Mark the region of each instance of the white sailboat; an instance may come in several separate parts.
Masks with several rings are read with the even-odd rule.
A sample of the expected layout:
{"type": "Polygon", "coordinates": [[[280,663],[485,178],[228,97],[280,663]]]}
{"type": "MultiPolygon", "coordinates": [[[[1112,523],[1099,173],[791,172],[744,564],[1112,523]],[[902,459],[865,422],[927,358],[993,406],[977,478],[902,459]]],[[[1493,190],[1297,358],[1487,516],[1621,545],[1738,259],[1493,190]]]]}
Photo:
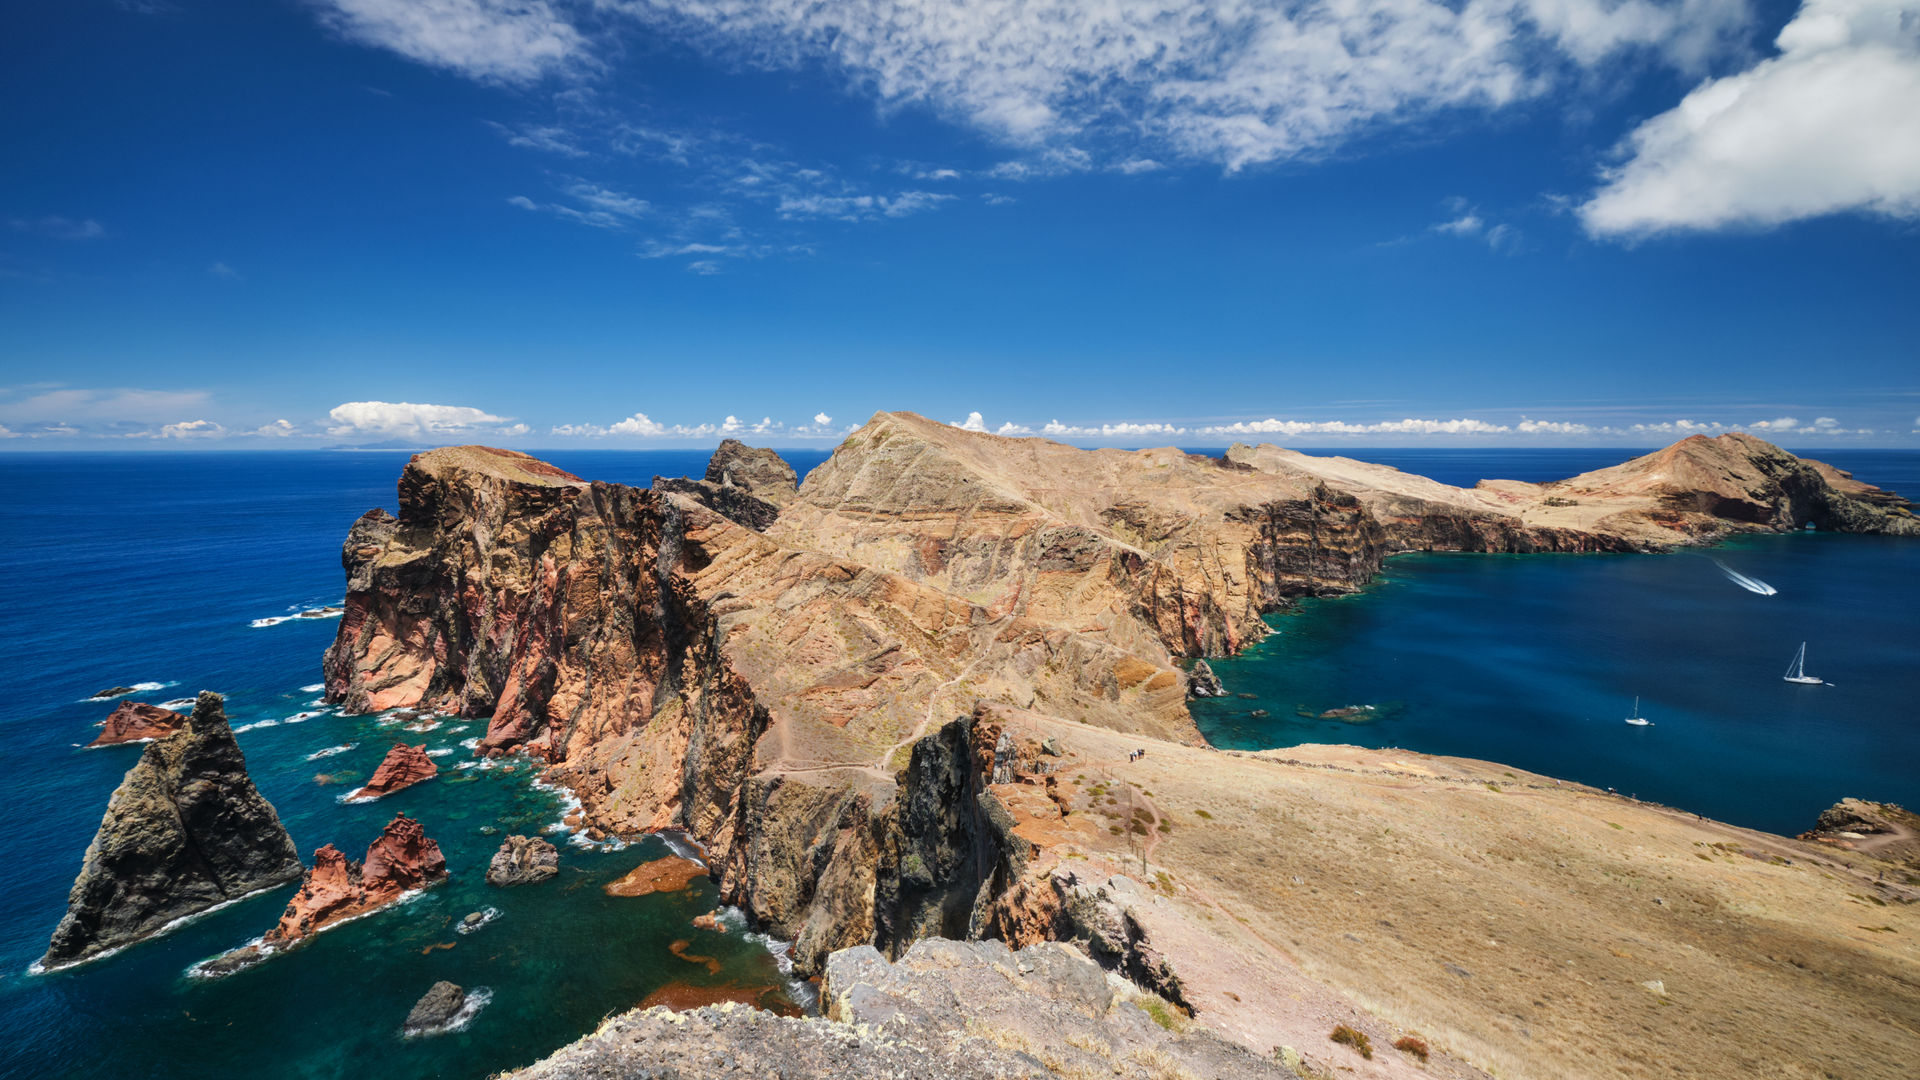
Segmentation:
{"type": "Polygon", "coordinates": [[[1639,698],[1636,696],[1634,703],[1633,715],[1625,719],[1625,723],[1636,726],[1651,726],[1652,722],[1640,715],[1639,698]]]}
{"type": "Polygon", "coordinates": [[[1803,642],[1783,678],[1786,682],[1805,685],[1822,685],[1824,680],[1816,676],[1809,676],[1804,672],[1806,648],[1807,643],[1803,642]]]}

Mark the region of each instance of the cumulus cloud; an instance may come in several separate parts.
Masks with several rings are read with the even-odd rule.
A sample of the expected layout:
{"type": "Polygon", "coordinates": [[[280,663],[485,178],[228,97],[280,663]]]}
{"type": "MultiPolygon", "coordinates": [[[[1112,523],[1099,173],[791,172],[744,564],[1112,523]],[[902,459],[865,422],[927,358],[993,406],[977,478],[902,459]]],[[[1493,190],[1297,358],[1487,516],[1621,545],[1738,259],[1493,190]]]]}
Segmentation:
{"type": "Polygon", "coordinates": [[[1857,211],[1905,219],[1920,217],[1920,8],[1911,0],[1807,0],[1775,40],[1780,54],[1738,74],[1701,83],[1675,108],[1643,123],[1622,143],[1623,162],[1604,173],[1602,187],[1578,210],[1589,235],[1632,238],[1671,231],[1767,226],[1836,212],[1857,211]]]}
{"type": "Polygon", "coordinates": [[[813,418],[813,422],[816,426],[825,427],[831,424],[832,417],[823,412],[819,412],[813,418]]]}
{"type": "Polygon", "coordinates": [[[1130,140],[1142,135],[1174,154],[1238,166],[1318,152],[1370,127],[1451,108],[1495,108],[1538,96],[1569,66],[1594,66],[1629,49],[1647,51],[1684,70],[1694,69],[1748,24],[1747,4],[1728,0],[1466,0],[1307,0],[1286,4],[1249,4],[1236,0],[1101,4],[1072,0],[961,4],[945,0],[868,0],[834,4],[811,0],[599,0],[602,7],[625,11],[656,29],[765,66],[796,66],[823,58],[840,66],[852,82],[889,104],[920,103],[1012,142],[1036,145],[1114,133],[1130,140]]]}
{"type": "Polygon", "coordinates": [[[322,23],[351,40],[388,50],[427,65],[452,71],[485,82],[527,85],[547,75],[590,65],[591,59],[586,38],[546,0],[319,0],[322,23]]]}
{"type": "Polygon", "coordinates": [[[291,437],[299,433],[295,425],[283,418],[264,425],[250,432],[253,435],[274,438],[282,438],[291,437]]]}
{"type": "Polygon", "coordinates": [[[1093,425],[1066,425],[1056,419],[1043,426],[1041,432],[1049,436],[1068,437],[1100,437],[1104,438],[1172,435],[1187,434],[1186,428],[1169,424],[1152,422],[1146,423],[1122,422],[1093,425]]]}
{"type": "Polygon", "coordinates": [[[511,418],[494,415],[473,407],[402,402],[360,401],[344,403],[330,410],[329,416],[334,425],[327,429],[331,436],[416,440],[438,440],[476,435],[515,435],[527,433],[525,425],[510,424],[511,418]]]}
{"type": "Polygon", "coordinates": [[[226,432],[223,426],[213,421],[201,419],[164,425],[156,435],[161,438],[182,439],[217,438],[223,436],[226,432]]]}
{"type": "Polygon", "coordinates": [[[950,422],[950,425],[965,430],[985,433],[987,430],[983,416],[979,411],[973,411],[963,420],[950,422]]]}

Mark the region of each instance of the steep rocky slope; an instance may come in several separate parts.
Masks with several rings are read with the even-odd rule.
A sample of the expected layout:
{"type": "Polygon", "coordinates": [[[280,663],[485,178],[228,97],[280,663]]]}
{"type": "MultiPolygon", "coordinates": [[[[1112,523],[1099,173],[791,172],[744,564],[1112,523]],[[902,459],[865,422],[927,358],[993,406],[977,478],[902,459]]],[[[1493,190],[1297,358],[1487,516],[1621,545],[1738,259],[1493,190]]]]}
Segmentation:
{"type": "Polygon", "coordinates": [[[1064,945],[1035,945],[1016,953],[997,942],[966,943],[932,940],[919,943],[893,964],[867,945],[835,953],[827,964],[822,993],[829,1018],[797,1019],[728,1004],[675,1013],[665,1008],[637,1010],[608,1019],[596,1033],[531,1068],[509,1075],[517,1080],[584,1080],[589,1077],[658,1077],[662,1080],[730,1075],[765,1077],[914,1077],[926,1080],[1002,1080],[1015,1077],[1101,1076],[1125,1080],[1168,1080],[1196,1075],[1222,1080],[1278,1080],[1296,1075],[1279,1062],[1197,1030],[1177,1031],[1159,1026],[1142,1001],[1166,1013],[1164,1004],[1116,990],[1097,966],[1064,945]]]}
{"type": "Polygon", "coordinates": [[[42,962],[49,967],[81,960],[160,932],[171,922],[299,876],[302,869],[293,842],[272,807],[255,789],[226,717],[221,695],[202,691],[180,730],[149,744],[114,793],[70,893],[69,904],[42,962]]]}
{"type": "Polygon", "coordinates": [[[145,703],[128,700],[121,702],[102,722],[100,734],[89,744],[89,748],[162,738],[178,730],[186,718],[174,711],[145,703]]]}
{"type": "MultiPolygon", "coordinates": [[[[1231,1020],[1237,1010],[1195,983],[1194,962],[1166,943],[1219,912],[1195,909],[1154,931],[1097,875],[1057,884],[1054,849],[1076,799],[1043,747],[1083,729],[1166,758],[1206,754],[1186,710],[1181,658],[1232,652],[1266,632],[1259,616],[1296,596],[1358,589],[1392,552],[1420,548],[1513,551],[1630,550],[1693,542],[1727,531],[1800,525],[1907,532],[1913,519],[1900,501],[1757,441],[1701,440],[1560,485],[1486,484],[1468,491],[1372,466],[1241,446],[1217,460],[1172,451],[1092,451],[966,432],[909,414],[877,414],[792,494],[773,484],[784,505],[743,525],[711,496],[586,482],[522,454],[465,446],[419,455],[401,477],[399,518],[374,510],[354,525],[342,554],[349,581],[345,615],[326,661],[327,697],[361,711],[420,706],[489,719],[484,753],[528,752],[580,797],[585,823],[616,834],[677,826],[706,844],[724,898],[794,945],[800,971],[817,972],[834,951],[870,943],[895,956],[924,936],[1085,937],[1108,963],[1169,996],[1231,1020]]],[[[1478,1060],[1496,1060],[1500,1043],[1472,1042],[1506,1022],[1483,1010],[1453,1030],[1478,1060]]],[[[1090,858],[1113,838],[1161,841],[1152,818],[1072,841],[1090,858]]],[[[1327,1007],[1349,1010],[1382,989],[1356,975],[1327,1007]]],[[[1293,968],[1294,983],[1271,971],[1250,983],[1304,994],[1313,984],[1293,968]]],[[[1282,799],[1294,774],[1261,774],[1268,798],[1282,799]]],[[[752,471],[717,462],[724,492],[752,471]]],[[[1578,919],[1587,913],[1542,901],[1540,911],[1578,919]]],[[[1278,931],[1237,944],[1269,949],[1278,931]]],[[[1528,929],[1556,940],[1548,921],[1528,929]]]]}

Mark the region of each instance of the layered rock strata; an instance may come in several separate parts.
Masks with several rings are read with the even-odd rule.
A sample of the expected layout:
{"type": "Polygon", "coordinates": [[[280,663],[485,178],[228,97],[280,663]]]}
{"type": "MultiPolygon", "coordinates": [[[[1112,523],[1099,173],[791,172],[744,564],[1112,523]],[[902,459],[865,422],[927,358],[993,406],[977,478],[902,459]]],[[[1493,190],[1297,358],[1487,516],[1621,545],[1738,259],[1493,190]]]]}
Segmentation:
{"type": "Polygon", "coordinates": [[[437,775],[438,767],[426,752],[425,744],[410,746],[402,742],[396,742],[377,768],[367,784],[353,792],[350,797],[356,799],[374,799],[433,778],[437,775]]]}
{"type": "Polygon", "coordinates": [[[871,942],[894,954],[925,933],[976,934],[995,921],[995,901],[1027,872],[997,804],[990,709],[1019,708],[1151,740],[1198,746],[1186,694],[1219,689],[1202,667],[1190,681],[1181,659],[1234,652],[1267,632],[1260,616],[1300,596],[1356,590],[1397,550],[1539,551],[1638,550],[1808,522],[1863,531],[1912,532],[1913,520],[1901,500],[1751,439],[1690,440],[1623,466],[1554,485],[1484,484],[1470,491],[1360,463],[1244,446],[1217,460],[1171,450],[1093,451],[966,432],[907,413],[877,414],[794,492],[737,451],[717,456],[709,485],[780,505],[746,525],[695,496],[584,481],[520,453],[468,446],[420,454],[402,473],[398,519],[374,510],[353,526],[344,549],[347,610],[326,661],[327,697],[357,711],[419,706],[489,719],[483,753],[530,753],[581,799],[584,824],[616,834],[680,827],[707,845],[725,899],[795,945],[798,968],[812,973],[833,949],[871,942]]]}
{"type": "Polygon", "coordinates": [[[96,747],[163,738],[177,731],[187,718],[178,713],[154,705],[131,701],[123,701],[103,721],[99,735],[88,746],[96,747]]]}
{"type": "Polygon", "coordinates": [[[174,921],[298,877],[302,868],[292,841],[271,805],[258,793],[247,772],[245,759],[227,722],[220,694],[201,692],[192,713],[178,731],[150,744],[113,794],[69,895],[68,910],[55,930],[42,963],[48,967],[77,962],[162,931],[174,921]]]}

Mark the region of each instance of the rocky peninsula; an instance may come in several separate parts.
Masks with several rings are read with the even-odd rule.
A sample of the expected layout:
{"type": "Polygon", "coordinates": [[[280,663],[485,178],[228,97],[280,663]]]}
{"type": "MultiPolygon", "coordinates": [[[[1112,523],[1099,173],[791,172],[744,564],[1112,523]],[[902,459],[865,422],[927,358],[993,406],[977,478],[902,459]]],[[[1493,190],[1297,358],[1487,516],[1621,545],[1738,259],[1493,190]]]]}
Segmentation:
{"type": "Polygon", "coordinates": [[[1642,551],[1798,527],[1914,535],[1920,527],[1902,499],[1747,436],[1690,439],[1623,465],[1548,485],[1489,482],[1464,490],[1374,465],[1241,445],[1214,459],[1170,449],[1122,452],[971,433],[906,413],[878,413],[793,491],[765,470],[719,466],[719,478],[649,490],[586,481],[515,451],[460,446],[417,455],[401,475],[398,518],[376,509],[356,522],[345,545],[346,612],[325,662],[327,698],[357,711],[419,706],[489,720],[481,753],[527,753],[580,799],[585,824],[614,835],[677,827],[705,844],[724,899],[793,946],[797,969],[817,974],[864,945],[896,959],[927,939],[1081,940],[1104,965],[1221,1037],[1269,1057],[1283,1045],[1321,1061],[1335,1024],[1382,1047],[1413,1038],[1430,1053],[1365,1056],[1338,1042],[1338,1068],[1373,1075],[1747,1075],[1767,1062],[1816,1056],[1844,1074],[1891,1075],[1920,1052],[1920,1002],[1890,988],[1917,983],[1911,880],[1876,880],[1873,859],[1845,849],[1753,833],[1481,763],[1329,746],[1237,755],[1206,748],[1186,710],[1191,661],[1236,652],[1268,632],[1259,617],[1300,597],[1356,590],[1396,551],[1642,551]],[[1892,934],[1857,930],[1852,903],[1867,905],[1892,934]]]}
{"type": "Polygon", "coordinates": [[[42,964],[48,968],[81,961],[161,932],[177,920],[298,877],[302,869],[294,844],[273,808],[255,789],[217,693],[202,691],[180,729],[149,744],[113,794],[70,893],[67,912],[55,930],[42,964]]]}

